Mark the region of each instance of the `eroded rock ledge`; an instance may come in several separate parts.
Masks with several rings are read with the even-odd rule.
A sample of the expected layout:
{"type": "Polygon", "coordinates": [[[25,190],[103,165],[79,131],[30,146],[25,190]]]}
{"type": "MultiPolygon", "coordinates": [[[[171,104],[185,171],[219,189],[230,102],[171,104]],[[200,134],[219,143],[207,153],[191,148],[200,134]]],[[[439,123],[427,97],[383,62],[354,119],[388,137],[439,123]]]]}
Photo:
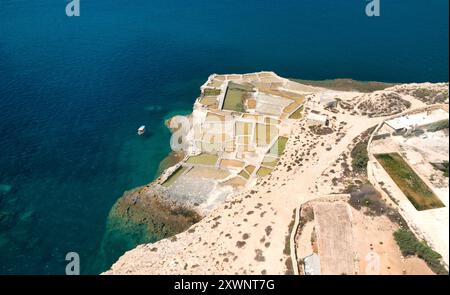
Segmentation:
{"type": "MultiPolygon", "coordinates": [[[[116,205],[111,212],[111,220],[128,220],[125,224],[139,223],[149,232],[161,234],[158,242],[143,244],[124,254],[105,274],[282,274],[289,273],[289,230],[294,210],[301,205],[324,195],[342,193],[342,183],[333,183],[341,172],[352,171],[352,167],[345,163],[338,165],[353,148],[355,139],[369,129],[381,123],[393,114],[383,106],[387,103],[395,106],[398,112],[421,108],[434,102],[435,90],[426,99],[409,92],[407,94],[399,91],[412,88],[437,89],[444,94],[448,84],[432,84],[402,85],[363,94],[357,91],[339,91],[288,82],[272,73],[264,72],[244,75],[212,75],[202,89],[203,96],[196,101],[192,121],[202,118],[200,125],[206,122],[211,108],[218,108],[219,117],[226,89],[225,82],[242,83],[243,78],[256,87],[250,96],[245,94],[245,103],[234,107],[243,109],[248,118],[249,108],[258,107],[274,97],[302,96],[292,105],[269,109],[274,112],[281,109],[280,123],[264,115],[255,124],[280,124],[279,135],[286,138],[285,151],[277,156],[270,155],[272,161],[268,161],[266,153],[253,157],[244,157],[249,149],[244,149],[243,165],[236,168],[228,168],[226,177],[221,171],[223,154],[216,159],[188,154],[181,162],[165,171],[156,183],[127,193],[116,205]],[[224,198],[198,196],[207,204],[219,200],[214,206],[201,206],[183,191],[193,178],[200,179],[206,169],[215,176],[213,188],[233,187],[224,198]],[[330,132],[321,133],[310,127],[327,123],[330,132]],[[172,179],[169,185],[163,185],[175,173],[177,181],[172,179]],[[175,195],[171,190],[186,195],[186,199],[175,195]],[[270,170],[268,174],[260,173],[261,167],[270,170]],[[239,178],[239,189],[233,186],[239,178]],[[325,122],[319,121],[322,117],[328,118],[325,122]],[[177,170],[181,166],[185,167],[184,171],[177,170]],[[396,93],[387,99],[385,95],[396,93]],[[359,106],[368,106],[360,111],[359,106]],[[382,110],[373,116],[375,110],[382,110]],[[264,166],[273,164],[270,169],[264,166]],[[177,234],[171,238],[161,239],[177,234]]],[[[233,84],[235,91],[247,91],[248,83],[239,88],[233,84]]],[[[244,119],[242,112],[234,110],[232,116],[240,113],[238,120],[244,119]]],[[[448,103],[448,93],[444,103],[448,103]]]]}

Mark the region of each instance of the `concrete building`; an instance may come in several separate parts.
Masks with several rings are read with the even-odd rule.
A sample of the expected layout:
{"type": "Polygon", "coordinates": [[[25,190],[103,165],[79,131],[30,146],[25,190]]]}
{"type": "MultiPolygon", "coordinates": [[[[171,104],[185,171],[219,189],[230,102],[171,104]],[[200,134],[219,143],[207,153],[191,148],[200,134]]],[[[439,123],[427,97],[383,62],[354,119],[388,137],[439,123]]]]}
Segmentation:
{"type": "Polygon", "coordinates": [[[310,112],[307,116],[307,123],[310,125],[315,125],[328,126],[329,124],[328,116],[312,112],[310,112]]]}
{"type": "Polygon", "coordinates": [[[385,124],[390,127],[393,131],[398,132],[412,130],[430,125],[430,124],[449,119],[449,113],[440,108],[435,110],[425,111],[420,113],[402,116],[389,120],[385,121],[385,124]]]}
{"type": "Polygon", "coordinates": [[[338,105],[338,101],[335,96],[336,95],[325,95],[325,94],[320,97],[320,104],[321,104],[326,108],[336,108],[338,105]]]}
{"type": "Polygon", "coordinates": [[[304,263],[304,269],[305,275],[321,275],[320,256],[315,253],[312,254],[307,256],[303,259],[304,263]]]}

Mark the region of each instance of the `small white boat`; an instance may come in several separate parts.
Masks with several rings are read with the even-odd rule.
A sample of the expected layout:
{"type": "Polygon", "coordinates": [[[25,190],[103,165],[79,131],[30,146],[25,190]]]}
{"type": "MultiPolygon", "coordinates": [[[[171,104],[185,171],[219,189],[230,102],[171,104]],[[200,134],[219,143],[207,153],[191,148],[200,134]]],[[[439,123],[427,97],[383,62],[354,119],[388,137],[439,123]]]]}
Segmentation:
{"type": "Polygon", "coordinates": [[[146,132],[145,131],[146,126],[145,125],[141,125],[143,126],[139,127],[137,131],[138,135],[142,135],[146,132]]]}

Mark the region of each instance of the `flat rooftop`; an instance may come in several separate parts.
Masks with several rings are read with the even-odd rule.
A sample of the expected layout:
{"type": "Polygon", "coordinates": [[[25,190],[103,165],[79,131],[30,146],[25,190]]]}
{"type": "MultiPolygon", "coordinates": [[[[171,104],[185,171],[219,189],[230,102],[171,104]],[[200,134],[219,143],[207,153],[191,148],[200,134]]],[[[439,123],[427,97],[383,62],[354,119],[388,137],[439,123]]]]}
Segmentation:
{"type": "Polygon", "coordinates": [[[386,121],[385,123],[391,127],[396,130],[418,126],[422,126],[430,124],[439,121],[449,119],[449,113],[441,109],[436,109],[436,110],[424,112],[416,114],[403,116],[386,121]]]}
{"type": "Polygon", "coordinates": [[[325,123],[326,122],[328,118],[327,115],[318,114],[310,112],[307,116],[307,120],[309,120],[321,122],[325,123]]]}

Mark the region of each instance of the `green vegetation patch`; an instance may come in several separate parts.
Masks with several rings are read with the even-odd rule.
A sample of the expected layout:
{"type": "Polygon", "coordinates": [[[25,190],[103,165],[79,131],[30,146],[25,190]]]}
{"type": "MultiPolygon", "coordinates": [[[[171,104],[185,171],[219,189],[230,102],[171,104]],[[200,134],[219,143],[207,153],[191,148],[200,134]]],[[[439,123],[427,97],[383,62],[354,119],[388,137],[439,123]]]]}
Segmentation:
{"type": "Polygon", "coordinates": [[[248,92],[252,91],[252,87],[247,86],[230,82],[227,89],[224,100],[223,109],[225,110],[241,112],[245,112],[245,106],[244,108],[245,99],[248,93],[248,92]]]}
{"type": "Polygon", "coordinates": [[[188,169],[187,167],[179,166],[166,180],[162,185],[162,186],[167,187],[171,186],[178,178],[179,177],[188,169]]]}
{"type": "Polygon", "coordinates": [[[256,171],[257,176],[264,177],[270,174],[273,170],[273,169],[268,168],[264,167],[260,167],[257,172],[256,171]]]}
{"type": "Polygon", "coordinates": [[[200,155],[189,157],[187,161],[186,162],[190,164],[194,164],[210,165],[214,165],[216,164],[218,160],[218,156],[213,154],[200,154],[200,155]]]}
{"type": "Polygon", "coordinates": [[[357,143],[351,152],[352,162],[352,167],[355,172],[362,172],[366,171],[369,159],[367,150],[368,146],[368,142],[367,140],[357,143]]]}
{"type": "Polygon", "coordinates": [[[249,179],[250,177],[250,175],[244,170],[242,170],[239,174],[240,176],[246,179],[249,179]]]}
{"type": "Polygon", "coordinates": [[[284,153],[288,139],[289,138],[285,137],[280,136],[271,148],[269,152],[269,154],[281,156],[284,153]]]}
{"type": "Polygon", "coordinates": [[[254,87],[250,84],[240,84],[232,82],[229,82],[228,87],[228,89],[244,91],[245,92],[249,92],[253,91],[254,87]]]}
{"type": "Polygon", "coordinates": [[[221,91],[220,89],[210,88],[205,88],[203,93],[205,97],[206,96],[216,96],[220,95],[221,91]]]}
{"type": "Polygon", "coordinates": [[[425,210],[445,207],[444,205],[440,200],[423,181],[412,169],[398,153],[390,153],[388,154],[379,154],[375,156],[386,171],[414,206],[418,210],[425,210]]]}
{"type": "Polygon", "coordinates": [[[289,119],[295,119],[297,120],[302,118],[303,116],[303,108],[304,108],[302,104],[300,107],[289,116],[289,119]]]}
{"type": "Polygon", "coordinates": [[[430,132],[436,132],[441,130],[448,129],[449,127],[449,119],[445,119],[431,124],[425,129],[430,132]]]}
{"type": "Polygon", "coordinates": [[[442,258],[440,254],[436,252],[432,249],[423,241],[419,241],[411,231],[403,228],[402,228],[394,232],[394,237],[396,241],[399,246],[403,256],[414,256],[416,255],[425,261],[430,268],[437,274],[442,275],[448,275],[448,272],[442,264],[441,260],[442,258]]]}

